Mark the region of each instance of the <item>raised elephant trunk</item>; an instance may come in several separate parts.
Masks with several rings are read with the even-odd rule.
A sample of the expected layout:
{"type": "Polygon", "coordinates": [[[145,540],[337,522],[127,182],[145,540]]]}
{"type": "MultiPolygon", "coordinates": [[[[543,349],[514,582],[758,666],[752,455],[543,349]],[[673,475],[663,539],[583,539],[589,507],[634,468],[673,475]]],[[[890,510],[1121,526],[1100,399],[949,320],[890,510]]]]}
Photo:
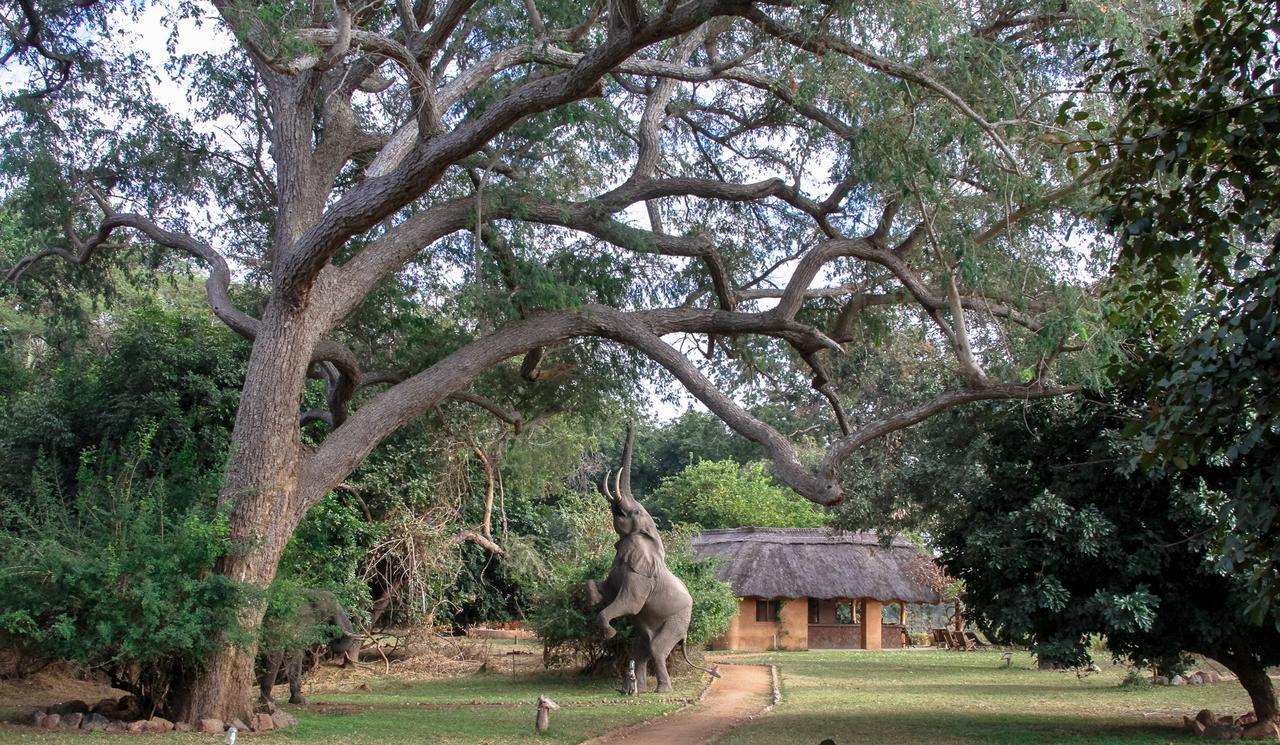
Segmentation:
{"type": "Polygon", "coordinates": [[[604,581],[588,580],[585,587],[589,605],[605,604],[596,616],[596,626],[603,638],[608,639],[616,635],[611,623],[616,618],[629,617],[633,618],[631,659],[635,662],[638,691],[645,688],[645,669],[652,660],[658,680],[657,692],[669,692],[671,688],[666,662],[675,645],[684,641],[691,618],[692,599],[687,589],[665,564],[665,549],[654,521],[642,504],[633,497],[629,478],[634,441],[634,429],[629,426],[620,470],[606,473],[601,488],[609,502],[614,528],[619,538],[615,545],[615,556],[609,575],[604,581]]]}

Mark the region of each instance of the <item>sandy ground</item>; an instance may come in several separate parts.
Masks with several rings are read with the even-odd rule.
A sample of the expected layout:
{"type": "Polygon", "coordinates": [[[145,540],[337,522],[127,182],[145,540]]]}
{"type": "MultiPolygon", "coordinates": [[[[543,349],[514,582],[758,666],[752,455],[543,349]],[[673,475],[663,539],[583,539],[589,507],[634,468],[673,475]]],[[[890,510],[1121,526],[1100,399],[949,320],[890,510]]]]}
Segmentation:
{"type": "Polygon", "coordinates": [[[720,665],[721,678],[714,681],[702,701],[669,716],[612,732],[589,741],[585,745],[699,745],[713,740],[764,711],[772,702],[771,672],[769,666],[747,665],[720,665]]]}

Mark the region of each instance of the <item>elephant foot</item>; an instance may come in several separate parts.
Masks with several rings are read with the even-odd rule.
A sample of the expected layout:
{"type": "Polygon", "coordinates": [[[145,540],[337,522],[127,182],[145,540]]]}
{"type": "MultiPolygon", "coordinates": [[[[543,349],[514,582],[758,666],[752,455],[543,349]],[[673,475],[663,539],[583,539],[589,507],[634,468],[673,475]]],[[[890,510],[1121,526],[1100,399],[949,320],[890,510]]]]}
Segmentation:
{"type": "Polygon", "coordinates": [[[301,694],[297,694],[295,695],[291,695],[289,699],[290,704],[304,705],[307,703],[305,697],[301,694]]]}
{"type": "Polygon", "coordinates": [[[659,682],[655,690],[656,693],[670,693],[673,689],[671,684],[668,680],[663,682],[659,682]]]}

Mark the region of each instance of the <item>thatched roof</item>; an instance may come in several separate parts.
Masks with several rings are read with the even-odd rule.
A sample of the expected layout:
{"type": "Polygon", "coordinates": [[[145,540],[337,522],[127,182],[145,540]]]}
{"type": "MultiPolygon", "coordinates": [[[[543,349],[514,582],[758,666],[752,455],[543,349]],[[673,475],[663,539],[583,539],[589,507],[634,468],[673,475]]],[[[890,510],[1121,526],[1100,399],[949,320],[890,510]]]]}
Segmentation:
{"type": "Polygon", "coordinates": [[[914,544],[896,537],[887,548],[882,546],[876,533],[836,532],[826,529],[737,528],[705,531],[692,542],[698,558],[714,557],[723,560],[717,572],[720,579],[729,582],[738,597],[783,598],[809,597],[821,599],[870,598],[886,602],[936,603],[941,601],[940,595],[927,584],[927,559],[914,544]]]}

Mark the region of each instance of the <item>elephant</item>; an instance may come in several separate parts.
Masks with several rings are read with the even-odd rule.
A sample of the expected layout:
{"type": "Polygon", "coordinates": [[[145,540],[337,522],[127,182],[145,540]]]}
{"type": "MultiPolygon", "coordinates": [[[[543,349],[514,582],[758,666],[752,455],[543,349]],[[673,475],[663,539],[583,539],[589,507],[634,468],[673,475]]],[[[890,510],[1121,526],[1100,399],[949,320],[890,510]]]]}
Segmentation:
{"type": "Polygon", "coordinates": [[[660,693],[672,690],[666,662],[676,644],[680,642],[685,662],[718,678],[719,673],[689,663],[686,646],[693,602],[688,589],[666,566],[664,546],[653,519],[631,492],[630,475],[634,430],[629,427],[621,467],[614,477],[614,487],[611,494],[609,487],[610,474],[606,473],[602,487],[610,508],[614,530],[619,536],[610,573],[604,581],[588,580],[585,585],[589,607],[605,604],[596,617],[596,627],[605,640],[617,635],[611,623],[616,618],[632,616],[635,635],[631,644],[631,657],[637,673],[637,691],[645,691],[648,662],[652,660],[657,680],[656,691],[660,693]]]}
{"type": "Polygon", "coordinates": [[[362,635],[356,634],[347,613],[331,592],[307,589],[303,591],[303,603],[288,621],[278,620],[272,623],[279,625],[287,623],[292,627],[285,629],[272,629],[274,636],[295,640],[292,644],[286,641],[278,648],[263,652],[259,655],[257,673],[261,704],[273,703],[272,688],[280,682],[282,672],[289,683],[289,704],[306,704],[301,686],[303,678],[326,654],[341,655],[343,668],[349,663],[356,663],[362,635]],[[315,644],[316,639],[326,640],[315,644]]]}

